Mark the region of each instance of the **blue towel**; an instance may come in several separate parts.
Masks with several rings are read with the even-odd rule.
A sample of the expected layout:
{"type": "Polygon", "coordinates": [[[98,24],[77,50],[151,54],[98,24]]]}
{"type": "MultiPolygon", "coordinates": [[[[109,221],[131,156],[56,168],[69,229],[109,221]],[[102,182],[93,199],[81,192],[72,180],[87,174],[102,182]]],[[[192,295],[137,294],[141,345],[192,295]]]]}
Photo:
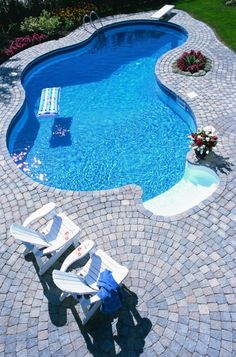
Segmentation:
{"type": "Polygon", "coordinates": [[[102,300],[101,311],[105,313],[115,313],[122,305],[122,297],[121,288],[114,279],[111,272],[110,271],[106,269],[101,274],[98,283],[99,291],[97,294],[100,298],[102,300]]]}

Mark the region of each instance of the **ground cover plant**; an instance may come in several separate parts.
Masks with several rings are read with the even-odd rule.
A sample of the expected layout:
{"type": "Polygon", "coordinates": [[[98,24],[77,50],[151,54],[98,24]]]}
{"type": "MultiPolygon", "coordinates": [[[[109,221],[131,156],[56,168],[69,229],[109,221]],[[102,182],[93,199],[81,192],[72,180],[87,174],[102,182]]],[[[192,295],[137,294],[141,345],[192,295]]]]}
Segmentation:
{"type": "Polygon", "coordinates": [[[191,51],[186,51],[182,53],[180,57],[173,63],[172,68],[174,73],[177,73],[185,75],[201,76],[206,74],[211,68],[211,60],[204,55],[201,51],[189,50],[191,51]]]}

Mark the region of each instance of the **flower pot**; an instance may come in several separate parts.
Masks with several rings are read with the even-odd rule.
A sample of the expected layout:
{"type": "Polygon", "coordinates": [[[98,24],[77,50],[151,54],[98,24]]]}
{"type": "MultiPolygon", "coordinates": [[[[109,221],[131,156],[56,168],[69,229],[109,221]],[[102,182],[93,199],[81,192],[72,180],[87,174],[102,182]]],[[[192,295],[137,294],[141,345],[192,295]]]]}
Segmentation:
{"type": "Polygon", "coordinates": [[[198,150],[194,150],[197,158],[202,159],[203,159],[209,154],[205,151],[204,150],[201,154],[198,150]]]}

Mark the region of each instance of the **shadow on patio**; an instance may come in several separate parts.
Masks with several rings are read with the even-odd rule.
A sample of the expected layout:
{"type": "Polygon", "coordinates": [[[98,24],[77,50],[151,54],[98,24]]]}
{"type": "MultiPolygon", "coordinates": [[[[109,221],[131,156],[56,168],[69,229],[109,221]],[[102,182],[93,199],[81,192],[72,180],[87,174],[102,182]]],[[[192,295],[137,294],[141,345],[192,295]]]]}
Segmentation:
{"type": "MultiPolygon", "coordinates": [[[[142,318],[137,310],[138,298],[136,294],[123,285],[122,287],[123,297],[123,306],[115,315],[106,315],[99,311],[94,316],[86,325],[82,325],[79,313],[79,303],[70,297],[66,298],[62,303],[58,300],[61,292],[55,285],[52,279],[51,268],[47,273],[42,276],[38,276],[43,288],[44,293],[48,300],[48,311],[52,324],[58,327],[67,325],[67,310],[71,310],[73,316],[78,326],[78,338],[81,333],[87,346],[88,351],[95,357],[110,356],[128,356],[129,354],[133,356],[138,356],[143,352],[145,344],[145,339],[152,327],[151,321],[147,318],[142,318]]],[[[32,255],[29,255],[27,260],[32,260],[36,271],[38,274],[38,267],[36,262],[32,255]]],[[[81,263],[83,265],[86,258],[82,258],[81,263]]],[[[60,262],[55,262],[56,269],[60,262]]],[[[64,260],[63,257],[59,260],[64,260]]]]}

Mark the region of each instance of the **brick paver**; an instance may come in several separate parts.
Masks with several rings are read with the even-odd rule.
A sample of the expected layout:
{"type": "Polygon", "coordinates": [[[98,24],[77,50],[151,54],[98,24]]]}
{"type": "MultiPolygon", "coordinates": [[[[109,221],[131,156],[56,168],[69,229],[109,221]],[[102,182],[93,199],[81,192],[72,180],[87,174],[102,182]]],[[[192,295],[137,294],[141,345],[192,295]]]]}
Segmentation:
{"type": "MultiPolygon", "coordinates": [[[[236,121],[236,55],[218,40],[210,28],[181,11],[175,11],[175,15],[169,20],[187,29],[189,36],[187,42],[164,55],[157,63],[156,72],[161,82],[190,106],[199,125],[210,124],[216,127],[222,141],[209,161],[204,162],[219,174],[221,182],[216,192],[203,203],[187,212],[174,217],[166,218],[155,216],[143,208],[141,197],[141,189],[133,184],[117,189],[95,192],[71,192],[47,187],[32,181],[16,168],[10,157],[6,145],[6,133],[13,118],[22,105],[24,98],[24,91],[20,83],[20,77],[23,70],[31,61],[50,51],[77,43],[89,37],[90,33],[81,27],[63,39],[47,42],[21,52],[0,67],[1,78],[0,89],[0,163],[1,185],[0,231],[1,235],[0,262],[0,356],[116,356],[138,356],[193,357],[201,356],[220,357],[235,356],[236,346],[236,306],[235,302],[236,274],[235,232],[236,220],[236,177],[234,167],[235,163],[236,121]],[[69,297],[63,304],[59,304],[59,291],[52,282],[51,269],[42,278],[37,275],[37,266],[30,256],[25,259],[22,254],[24,248],[9,235],[9,226],[16,221],[23,221],[27,215],[49,201],[53,201],[82,227],[80,240],[93,239],[97,245],[128,267],[130,272],[126,280],[125,305],[116,317],[105,317],[99,313],[85,327],[81,326],[75,302],[69,297]],[[213,62],[213,69],[203,77],[187,77],[172,73],[171,64],[184,49],[201,49],[213,62]],[[193,90],[199,95],[193,99],[188,99],[187,92],[193,90]]],[[[151,12],[105,18],[104,24],[136,19],[150,19],[151,12]]]]}

